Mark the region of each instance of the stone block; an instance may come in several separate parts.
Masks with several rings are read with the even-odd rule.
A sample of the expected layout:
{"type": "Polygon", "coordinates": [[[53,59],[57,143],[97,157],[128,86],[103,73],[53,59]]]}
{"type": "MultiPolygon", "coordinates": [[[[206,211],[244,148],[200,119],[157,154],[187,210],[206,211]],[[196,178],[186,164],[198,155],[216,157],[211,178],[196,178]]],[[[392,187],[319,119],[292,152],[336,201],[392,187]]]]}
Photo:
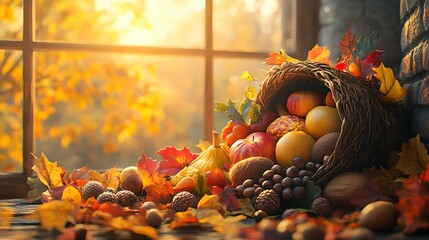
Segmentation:
{"type": "Polygon", "coordinates": [[[404,57],[401,62],[400,71],[400,78],[406,79],[414,76],[419,73],[423,70],[422,63],[423,65],[423,43],[421,43],[418,45],[407,54],[404,57]]]}
{"type": "Polygon", "coordinates": [[[404,24],[401,34],[401,47],[404,52],[408,51],[416,41],[418,38],[422,36],[425,32],[423,22],[423,11],[421,8],[417,8],[412,14],[409,18],[404,24]]]}
{"type": "Polygon", "coordinates": [[[405,21],[406,16],[409,15],[410,12],[414,10],[414,9],[418,4],[423,2],[423,0],[401,0],[400,5],[400,17],[402,21],[405,21]]]}
{"type": "Polygon", "coordinates": [[[425,107],[423,108],[415,109],[412,113],[412,130],[414,134],[419,134],[423,142],[429,143],[429,107],[425,107]]]}
{"type": "Polygon", "coordinates": [[[405,104],[413,108],[416,107],[429,107],[429,78],[425,78],[421,80],[416,79],[416,81],[409,84],[405,84],[404,86],[406,89],[406,93],[405,104]]]}

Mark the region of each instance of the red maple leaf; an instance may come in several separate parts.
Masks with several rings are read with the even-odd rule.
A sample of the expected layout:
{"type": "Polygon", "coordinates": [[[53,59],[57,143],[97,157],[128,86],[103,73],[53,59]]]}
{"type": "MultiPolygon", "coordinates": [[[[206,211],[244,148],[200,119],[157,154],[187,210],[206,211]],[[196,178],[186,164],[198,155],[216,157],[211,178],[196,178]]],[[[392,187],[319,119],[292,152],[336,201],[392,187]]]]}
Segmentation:
{"type": "Polygon", "coordinates": [[[166,147],[166,148],[157,152],[163,159],[161,160],[155,170],[160,173],[172,176],[176,174],[186,166],[187,166],[194,160],[198,157],[198,154],[192,153],[189,149],[185,147],[179,150],[173,147],[166,147]]]}
{"type": "Polygon", "coordinates": [[[142,154],[138,161],[138,169],[140,174],[142,178],[144,189],[147,195],[145,200],[162,203],[166,203],[171,202],[172,198],[174,194],[174,190],[171,183],[165,179],[164,175],[155,170],[157,166],[156,161],[142,153],[142,154]]]}
{"type": "Polygon", "coordinates": [[[377,50],[373,50],[364,58],[365,62],[369,64],[372,64],[372,66],[377,67],[381,64],[380,58],[383,53],[383,51],[377,50]]]}
{"type": "Polygon", "coordinates": [[[240,203],[238,199],[235,195],[235,189],[230,185],[228,185],[223,188],[222,188],[215,186],[212,189],[212,193],[216,195],[218,195],[219,201],[219,202],[225,206],[226,206],[226,210],[231,212],[234,211],[238,210],[240,207],[240,203]]]}

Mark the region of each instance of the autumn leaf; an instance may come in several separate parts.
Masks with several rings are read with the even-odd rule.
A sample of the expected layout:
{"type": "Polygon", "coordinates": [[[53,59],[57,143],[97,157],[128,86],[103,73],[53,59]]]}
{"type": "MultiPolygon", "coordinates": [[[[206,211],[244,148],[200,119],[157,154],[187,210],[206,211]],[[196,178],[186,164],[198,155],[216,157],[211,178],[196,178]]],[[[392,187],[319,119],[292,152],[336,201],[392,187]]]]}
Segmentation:
{"type": "Polygon", "coordinates": [[[199,156],[191,152],[188,148],[184,147],[180,150],[173,147],[166,147],[165,149],[159,150],[157,153],[163,158],[158,164],[155,170],[162,174],[165,174],[170,176],[174,175],[184,168],[184,167],[189,165],[193,160],[199,156]]]}
{"type": "Polygon", "coordinates": [[[243,199],[239,199],[239,203],[240,207],[237,210],[230,212],[230,215],[244,215],[250,217],[254,217],[255,210],[252,203],[250,198],[241,198],[243,199]]]}
{"type": "Polygon", "coordinates": [[[251,86],[247,86],[244,91],[244,96],[249,99],[253,101],[255,101],[255,100],[257,96],[258,92],[255,87],[251,86]]]}
{"type": "Polygon", "coordinates": [[[126,219],[121,217],[117,217],[113,219],[109,222],[110,226],[116,229],[120,230],[124,230],[131,231],[135,233],[140,235],[145,236],[151,239],[156,239],[158,238],[158,234],[156,229],[150,226],[146,225],[142,225],[141,221],[136,217],[136,216],[132,215],[126,218],[126,219]]]}
{"type": "Polygon", "coordinates": [[[44,184],[50,189],[64,185],[63,184],[63,175],[65,172],[62,167],[57,166],[57,162],[50,162],[43,152],[39,158],[38,158],[34,155],[33,154],[34,160],[34,165],[32,168],[37,174],[37,175],[42,183],[44,184]]]}
{"type": "Polygon", "coordinates": [[[327,47],[320,47],[317,43],[308,53],[307,61],[308,59],[308,61],[325,63],[331,65],[332,65],[331,61],[329,59],[330,54],[330,50],[327,49],[327,47]]]}
{"type": "Polygon", "coordinates": [[[203,209],[199,209],[197,210],[199,222],[203,223],[207,223],[211,225],[215,231],[219,232],[221,234],[227,238],[231,238],[231,237],[235,236],[238,230],[238,226],[236,226],[237,223],[247,218],[247,217],[243,215],[231,216],[224,218],[218,211],[211,209],[205,208],[203,209]]]}
{"type": "Polygon", "coordinates": [[[5,203],[0,203],[0,230],[6,230],[10,229],[10,225],[11,221],[13,218],[14,212],[12,208],[10,207],[5,203]]]}
{"type": "Polygon", "coordinates": [[[82,229],[85,229],[85,240],[89,240],[94,239],[94,232],[91,228],[86,225],[82,224],[77,224],[77,225],[63,229],[62,228],[61,233],[62,234],[58,235],[57,240],[73,240],[81,238],[80,237],[80,236],[76,234],[79,232],[81,232],[82,229]]]}
{"type": "Polygon", "coordinates": [[[381,100],[389,102],[398,102],[402,100],[405,95],[405,89],[401,86],[399,82],[395,77],[391,68],[386,68],[382,62],[378,67],[372,69],[375,71],[374,77],[378,79],[380,81],[381,85],[379,89],[379,95],[381,100]]]}
{"type": "Polygon", "coordinates": [[[381,65],[380,58],[383,53],[383,51],[377,50],[373,50],[366,56],[364,60],[368,63],[373,65],[375,67],[379,67],[380,63],[381,65]]]}
{"type": "Polygon", "coordinates": [[[88,173],[91,180],[93,180],[101,182],[106,188],[110,187],[116,189],[118,188],[119,184],[119,180],[117,176],[117,171],[115,168],[111,168],[102,173],[102,174],[92,169],[88,170],[88,173]]]}
{"type": "Polygon", "coordinates": [[[248,71],[243,71],[240,77],[240,78],[245,80],[249,82],[255,81],[255,80],[254,76],[249,73],[248,71]]]}
{"type": "Polygon", "coordinates": [[[219,199],[217,195],[211,195],[205,194],[199,201],[197,207],[198,209],[207,208],[213,209],[219,212],[224,212],[223,206],[219,201],[219,199]]]}
{"type": "Polygon", "coordinates": [[[402,185],[398,182],[394,180],[396,180],[389,170],[386,169],[382,167],[377,168],[373,167],[371,168],[367,168],[363,170],[363,174],[367,176],[371,179],[377,182],[377,186],[379,187],[380,192],[386,196],[393,197],[397,196],[396,195],[396,190],[402,185]]]}
{"type": "Polygon", "coordinates": [[[402,231],[407,234],[412,234],[419,229],[429,229],[429,188],[427,184],[421,182],[418,176],[412,176],[404,182],[401,188],[397,190],[398,200],[396,206],[400,214],[398,221],[399,225],[403,227],[402,231]]]}
{"type": "Polygon", "coordinates": [[[235,195],[235,189],[230,185],[226,185],[223,189],[219,187],[215,186],[212,189],[212,193],[218,195],[219,201],[221,203],[225,206],[227,211],[232,212],[238,210],[240,207],[240,203],[238,199],[235,195]]]}
{"type": "Polygon", "coordinates": [[[88,168],[87,165],[83,167],[78,169],[73,169],[68,178],[70,184],[73,184],[77,186],[82,187],[88,182],[90,177],[88,172],[88,168]]]}
{"type": "Polygon", "coordinates": [[[80,204],[82,199],[81,193],[73,186],[69,185],[67,185],[62,194],[62,200],[64,201],[68,201],[76,204],[80,204]]]}
{"type": "Polygon", "coordinates": [[[429,183],[429,163],[427,163],[426,166],[425,170],[422,173],[420,177],[423,182],[428,183],[429,183]]]}
{"type": "Polygon", "coordinates": [[[67,222],[74,223],[79,211],[79,206],[72,202],[68,201],[56,200],[40,205],[35,211],[35,212],[28,216],[31,218],[39,220],[43,229],[52,230],[50,229],[55,229],[59,231],[63,229],[67,222]]]}
{"type": "Polygon", "coordinates": [[[114,217],[124,217],[130,215],[129,213],[125,212],[123,207],[116,203],[106,202],[104,203],[103,203],[97,207],[97,210],[100,211],[107,213],[114,217]]]}
{"type": "Polygon", "coordinates": [[[212,142],[210,141],[200,139],[198,144],[195,146],[198,147],[201,151],[202,152],[206,150],[206,149],[212,145],[212,142]]]}
{"type": "Polygon", "coordinates": [[[368,80],[372,77],[374,73],[372,64],[360,59],[361,58],[357,58],[353,60],[352,60],[349,65],[347,71],[353,76],[357,78],[360,78],[368,80]]]}
{"type": "Polygon", "coordinates": [[[346,61],[353,59],[353,54],[355,50],[357,43],[356,36],[350,31],[352,30],[348,30],[343,36],[342,40],[338,43],[338,45],[340,48],[341,54],[336,63],[346,61]]]}
{"type": "MultiPolygon", "coordinates": [[[[158,202],[166,204],[171,200],[174,194],[174,189],[170,181],[166,181],[164,175],[155,170],[157,166],[156,161],[142,153],[141,157],[139,158],[137,167],[142,178],[144,189],[147,195],[146,198],[147,201],[151,201],[158,202]]],[[[189,152],[189,150],[184,150],[183,152],[172,150],[173,156],[179,157],[179,161],[186,162],[188,158],[192,158],[194,155],[189,152]]],[[[171,154],[163,153],[170,159],[174,159],[171,154]]]]}
{"type": "Polygon", "coordinates": [[[407,142],[402,144],[401,152],[399,154],[400,157],[399,160],[392,168],[397,169],[408,175],[420,175],[423,169],[429,162],[429,156],[426,149],[424,144],[420,141],[420,135],[416,135],[414,138],[410,138],[407,142]]]}
{"type": "Polygon", "coordinates": [[[42,196],[42,193],[46,191],[48,189],[46,185],[42,183],[38,177],[28,177],[27,180],[27,184],[31,190],[27,192],[27,196],[26,198],[34,202],[40,200],[42,196]]]}
{"type": "Polygon", "coordinates": [[[299,60],[291,57],[287,55],[285,51],[282,49],[281,48],[280,52],[275,52],[269,53],[269,57],[265,59],[267,60],[264,62],[268,65],[280,65],[284,62],[290,62],[294,63],[295,62],[299,62],[299,60]]]}

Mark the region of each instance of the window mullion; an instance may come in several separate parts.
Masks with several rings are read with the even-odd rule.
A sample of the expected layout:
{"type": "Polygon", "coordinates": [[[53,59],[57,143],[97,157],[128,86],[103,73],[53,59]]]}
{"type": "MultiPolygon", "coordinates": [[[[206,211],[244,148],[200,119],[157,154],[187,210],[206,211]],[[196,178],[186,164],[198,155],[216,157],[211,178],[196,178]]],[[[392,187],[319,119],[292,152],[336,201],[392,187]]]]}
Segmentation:
{"type": "Polygon", "coordinates": [[[204,107],[204,138],[208,140],[211,139],[211,132],[213,128],[213,66],[213,6],[213,0],[206,0],[205,13],[205,49],[206,53],[205,60],[205,77],[204,98],[205,102],[204,107]]]}
{"type": "Polygon", "coordinates": [[[31,155],[34,151],[34,114],[35,92],[34,67],[34,0],[25,0],[23,3],[23,71],[23,145],[23,171],[26,176],[30,176],[32,173],[31,168],[33,164],[31,155]]]}

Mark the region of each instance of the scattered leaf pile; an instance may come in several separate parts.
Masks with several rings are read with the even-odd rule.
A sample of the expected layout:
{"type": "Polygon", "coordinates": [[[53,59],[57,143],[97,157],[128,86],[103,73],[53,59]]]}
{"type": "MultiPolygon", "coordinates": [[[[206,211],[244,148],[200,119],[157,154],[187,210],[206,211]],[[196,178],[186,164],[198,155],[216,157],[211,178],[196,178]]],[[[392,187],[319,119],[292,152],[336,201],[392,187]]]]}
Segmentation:
{"type": "MultiPolygon", "coordinates": [[[[94,225],[143,236],[150,239],[158,238],[158,228],[161,223],[173,230],[189,227],[197,227],[216,231],[228,238],[263,239],[290,238],[305,239],[308,231],[315,231],[328,239],[351,239],[354,235],[373,234],[368,229],[363,228],[359,220],[360,210],[371,201],[386,200],[394,203],[399,215],[398,222],[405,234],[412,234],[421,229],[429,230],[429,155],[418,135],[403,144],[401,152],[392,152],[387,168],[367,168],[363,172],[374,184],[362,190],[360,196],[350,200],[355,209],[348,209],[347,213],[335,211],[335,207],[324,204],[326,199],[318,198],[323,194],[321,188],[310,181],[305,183],[307,192],[306,197],[294,202],[289,202],[282,215],[265,216],[263,211],[255,209],[251,198],[239,198],[229,179],[230,162],[228,145],[220,142],[218,134],[213,132],[213,142],[201,141],[197,146],[201,149],[201,153],[193,153],[186,147],[179,149],[168,147],[157,152],[161,156],[161,160],[155,160],[142,153],[133,167],[138,174],[137,181],[141,180],[142,188],[137,195],[137,200],[126,206],[115,200],[103,202],[95,196],[83,199],[83,189],[88,183],[95,181],[100,183],[108,196],[117,196],[116,192],[126,190],[122,185],[122,170],[111,168],[101,172],[85,167],[68,171],[49,159],[42,153],[40,157],[35,156],[33,169],[37,176],[28,178],[28,183],[31,189],[28,193],[28,198],[42,203],[30,217],[40,221],[42,228],[61,231],[60,239],[78,238],[78,234],[84,232],[87,239],[95,234],[94,225]],[[238,227],[239,222],[249,219],[258,224],[238,227]],[[190,192],[192,198],[176,197],[183,192],[190,192]],[[331,214],[324,214],[330,207],[334,208],[331,214]],[[187,209],[179,212],[175,206],[187,209]],[[74,227],[66,228],[70,224],[74,227]],[[193,198],[197,199],[196,205],[193,198]]],[[[329,60],[330,52],[327,48],[316,45],[308,54],[306,61],[321,62],[359,78],[379,84],[379,96],[381,100],[398,102],[404,97],[404,91],[390,69],[379,62],[382,51],[371,51],[367,54],[367,49],[374,43],[376,36],[358,39],[349,30],[339,44],[341,55],[334,66],[329,60]]],[[[226,113],[233,122],[246,126],[249,122],[258,122],[260,117],[260,108],[255,102],[257,89],[250,86],[244,91],[244,101],[238,104],[230,100],[226,103],[216,103],[216,111],[226,113]]],[[[301,61],[286,54],[283,49],[278,53],[270,53],[265,63],[269,66],[301,61]]],[[[11,209],[6,206],[0,206],[0,229],[7,229],[13,216],[11,209]]],[[[248,82],[258,81],[247,71],[240,76],[248,82]]]]}

